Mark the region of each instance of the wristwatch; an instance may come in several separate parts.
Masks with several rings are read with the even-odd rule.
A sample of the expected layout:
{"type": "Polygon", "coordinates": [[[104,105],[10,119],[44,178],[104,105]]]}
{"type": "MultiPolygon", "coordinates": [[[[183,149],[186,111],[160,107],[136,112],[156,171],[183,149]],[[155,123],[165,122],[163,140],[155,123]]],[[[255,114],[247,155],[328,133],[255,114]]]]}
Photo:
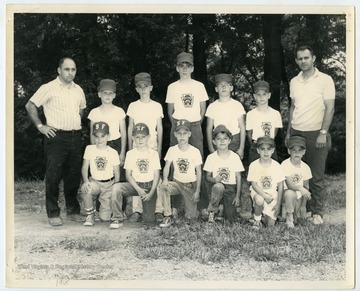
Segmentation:
{"type": "Polygon", "coordinates": [[[37,126],[38,129],[41,129],[43,126],[42,122],[41,124],[40,122],[37,126]]]}
{"type": "Polygon", "coordinates": [[[327,135],[327,131],[322,129],[321,131],[320,129],[320,133],[324,135],[327,135]]]}

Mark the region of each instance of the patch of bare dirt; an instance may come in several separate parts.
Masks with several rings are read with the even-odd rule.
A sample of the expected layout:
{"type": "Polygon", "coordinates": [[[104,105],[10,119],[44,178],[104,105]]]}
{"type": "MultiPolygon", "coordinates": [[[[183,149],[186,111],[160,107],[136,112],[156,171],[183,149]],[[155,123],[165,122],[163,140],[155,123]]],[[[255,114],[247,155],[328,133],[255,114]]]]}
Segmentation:
{"type": "MultiPolygon", "coordinates": [[[[10,252],[11,279],[18,282],[29,280],[51,280],[53,286],[65,286],[77,280],[123,280],[130,282],[144,283],[149,280],[153,283],[159,281],[204,282],[200,287],[205,289],[205,281],[247,282],[254,281],[338,281],[345,280],[345,255],[333,259],[339,263],[331,264],[326,262],[304,265],[294,265],[287,262],[258,262],[254,260],[240,259],[234,264],[216,263],[206,265],[191,260],[175,261],[157,259],[139,260],[133,253],[133,234],[142,228],[142,224],[136,224],[125,221],[124,226],[117,230],[109,230],[109,223],[99,222],[93,227],[84,227],[81,222],[68,221],[64,216],[64,225],[59,227],[50,227],[44,213],[21,213],[17,211],[14,218],[14,252],[10,252]],[[85,250],[89,245],[88,240],[94,240],[95,246],[102,242],[105,250],[85,250]],[[84,242],[83,250],[79,249],[79,245],[73,246],[80,237],[84,242]]],[[[331,212],[324,217],[325,223],[345,223],[345,208],[331,212]]],[[[95,285],[99,281],[94,281],[95,285]]],[[[163,287],[168,287],[166,283],[163,287]]]]}

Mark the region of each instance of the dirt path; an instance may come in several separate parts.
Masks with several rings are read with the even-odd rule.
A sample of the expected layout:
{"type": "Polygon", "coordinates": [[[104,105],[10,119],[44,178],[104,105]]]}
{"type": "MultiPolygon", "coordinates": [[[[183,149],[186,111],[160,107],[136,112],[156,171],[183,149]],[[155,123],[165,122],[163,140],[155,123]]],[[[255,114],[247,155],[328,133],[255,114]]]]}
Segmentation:
{"type": "MultiPolygon", "coordinates": [[[[141,260],[135,257],[132,251],[132,234],[142,226],[125,222],[123,227],[118,230],[110,230],[107,223],[98,223],[93,227],[85,228],[79,222],[68,221],[64,217],[64,225],[60,227],[52,227],[48,224],[46,216],[42,213],[15,213],[14,244],[15,248],[14,257],[15,265],[12,273],[14,280],[38,280],[47,279],[57,286],[67,284],[76,280],[138,280],[135,282],[174,280],[185,282],[204,281],[273,281],[308,280],[312,281],[345,280],[345,269],[344,258],[339,258],[339,264],[331,264],[324,262],[308,265],[293,265],[286,262],[258,262],[241,258],[234,264],[217,263],[204,265],[194,261],[186,260],[182,261],[156,260],[141,260]],[[83,238],[84,244],[91,238],[105,243],[112,242],[118,243],[119,247],[112,247],[105,251],[94,251],[78,250],[80,246],[74,247],[75,239],[83,238]]],[[[345,222],[345,208],[331,212],[324,217],[325,223],[340,223],[345,222]]],[[[205,284],[199,286],[205,289],[205,284]]]]}

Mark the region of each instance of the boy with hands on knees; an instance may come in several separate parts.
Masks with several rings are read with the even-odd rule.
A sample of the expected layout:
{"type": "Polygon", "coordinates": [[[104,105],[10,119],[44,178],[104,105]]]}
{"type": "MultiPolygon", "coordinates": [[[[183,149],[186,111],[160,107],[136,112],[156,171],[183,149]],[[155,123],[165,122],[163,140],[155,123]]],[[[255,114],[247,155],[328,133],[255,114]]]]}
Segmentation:
{"type": "Polygon", "coordinates": [[[236,209],[240,204],[241,177],[241,173],[244,169],[240,157],[228,148],[230,144],[233,136],[229,130],[223,125],[218,125],[213,131],[212,136],[213,142],[217,149],[217,150],[208,156],[204,164],[205,178],[205,192],[210,193],[208,210],[209,214],[208,222],[212,224],[219,209],[219,204],[222,199],[223,201],[225,218],[232,222],[236,220],[236,209]]]}
{"type": "Polygon", "coordinates": [[[109,131],[109,125],[104,122],[95,122],[92,127],[92,133],[94,136],[95,145],[88,145],[85,150],[81,172],[83,181],[81,188],[85,210],[87,215],[84,226],[94,226],[95,210],[93,206],[93,198],[99,196],[100,205],[99,216],[102,221],[110,221],[111,215],[111,201],[113,194],[113,184],[120,182],[120,161],[119,156],[116,150],[107,145],[107,142],[110,136],[109,131]],[[88,175],[90,168],[90,178],[88,175]]]}
{"type": "Polygon", "coordinates": [[[260,158],[251,163],[249,167],[248,177],[248,181],[251,182],[250,194],[253,201],[254,211],[254,219],[253,228],[258,229],[262,226],[261,219],[262,214],[264,215],[267,226],[274,226],[278,215],[280,213],[283,193],[283,182],[285,178],[282,172],[280,164],[271,158],[274,151],[275,144],[273,139],[268,136],[257,138],[257,150],[260,156],[260,158]]]}
{"type": "Polygon", "coordinates": [[[282,162],[281,167],[286,177],[284,195],[283,211],[283,216],[286,216],[286,224],[288,228],[293,228],[294,224],[305,225],[306,223],[306,202],[311,199],[311,194],[309,191],[309,180],[313,177],[309,166],[304,162],[302,160],[306,150],[306,139],[303,137],[294,135],[289,138],[288,143],[288,153],[290,154],[290,158],[282,162]]]}
{"type": "Polygon", "coordinates": [[[133,149],[127,152],[124,166],[126,174],[126,178],[127,182],[123,182],[116,184],[114,194],[112,206],[114,220],[120,220],[122,216],[122,206],[123,196],[138,196],[141,198],[143,206],[143,222],[153,222],[154,220],[155,204],[157,196],[156,190],[160,179],[160,160],[157,151],[149,147],[148,148],[149,133],[149,129],[147,125],[143,123],[138,123],[134,125],[132,133],[134,145],[133,149]]]}
{"type": "Polygon", "coordinates": [[[190,122],[186,120],[176,120],[175,134],[178,144],[170,147],[167,152],[165,158],[164,158],[166,162],[163,171],[163,180],[158,189],[158,193],[164,208],[164,218],[159,227],[169,227],[173,222],[172,217],[171,202],[170,195],[183,195],[185,206],[185,219],[192,220],[197,218],[197,204],[200,198],[200,189],[202,173],[201,167],[202,163],[202,159],[200,151],[189,143],[189,139],[191,135],[190,122]],[[169,181],[170,167],[172,164],[174,169],[173,181],[169,181]]]}

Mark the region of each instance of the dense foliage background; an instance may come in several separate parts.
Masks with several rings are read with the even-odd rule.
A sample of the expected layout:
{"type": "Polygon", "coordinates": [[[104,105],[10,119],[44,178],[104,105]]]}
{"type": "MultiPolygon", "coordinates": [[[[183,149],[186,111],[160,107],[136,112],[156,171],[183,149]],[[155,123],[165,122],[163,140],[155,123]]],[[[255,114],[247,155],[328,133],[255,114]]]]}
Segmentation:
{"type": "MultiPolygon", "coordinates": [[[[175,68],[175,56],[182,51],[188,51],[194,53],[195,69],[193,77],[205,84],[211,102],[217,97],[214,90],[213,76],[218,73],[231,73],[235,76],[234,97],[241,101],[247,112],[255,105],[252,95],[252,86],[258,79],[265,79],[270,83],[272,92],[271,106],[281,111],[285,129],[287,125],[289,88],[289,82],[299,71],[294,59],[294,48],[301,43],[310,44],[315,50],[317,59],[316,66],[322,71],[332,76],[336,86],[336,110],[331,129],[333,144],[328,161],[327,172],[332,173],[345,172],[345,150],[346,68],[345,53],[346,19],[345,15],[253,14],[61,14],[47,14],[17,13],[14,18],[14,51],[15,167],[15,178],[43,178],[44,174],[43,138],[28,117],[24,105],[40,85],[54,79],[57,75],[58,60],[65,56],[71,56],[76,62],[78,71],[75,81],[84,89],[87,99],[87,108],[83,122],[84,140],[84,148],[89,142],[89,132],[87,115],[90,110],[100,105],[96,89],[101,78],[111,78],[117,81],[117,96],[114,103],[126,111],[129,104],[139,98],[135,90],[133,78],[138,72],[145,71],[151,74],[154,87],[151,97],[162,104],[164,109],[164,138],[163,155],[168,147],[170,126],[166,115],[165,97],[167,86],[178,78],[175,68]]],[[[281,158],[286,157],[286,151],[283,145],[284,130],[277,137],[278,152],[281,158]]]]}

